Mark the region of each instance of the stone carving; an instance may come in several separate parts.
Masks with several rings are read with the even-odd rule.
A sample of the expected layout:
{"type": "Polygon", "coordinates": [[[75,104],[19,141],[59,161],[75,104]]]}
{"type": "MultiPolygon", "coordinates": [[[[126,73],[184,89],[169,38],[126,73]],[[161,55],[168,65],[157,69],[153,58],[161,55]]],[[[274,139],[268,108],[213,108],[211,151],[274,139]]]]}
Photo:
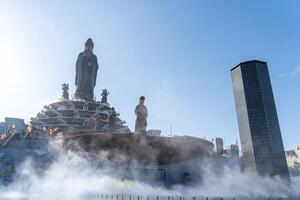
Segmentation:
{"type": "Polygon", "coordinates": [[[103,89],[101,95],[101,102],[94,100],[94,90],[96,82],[98,68],[97,57],[93,53],[93,49],[94,45],[92,40],[88,39],[85,44],[85,50],[79,54],[76,64],[76,76],[75,80],[76,90],[74,97],[70,98],[69,88],[69,84],[63,83],[62,86],[63,93],[58,102],[54,102],[44,106],[44,108],[36,118],[32,118],[30,122],[34,130],[39,130],[53,132],[48,130],[54,130],[55,134],[61,131],[72,129],[76,130],[79,129],[96,129],[101,132],[111,131],[112,132],[130,132],[130,130],[120,118],[116,110],[107,103],[109,93],[107,89],[103,89]]]}
{"type": "Polygon", "coordinates": [[[83,106],[83,110],[87,111],[89,107],[89,103],[87,102],[85,102],[83,106]]]}
{"type": "Polygon", "coordinates": [[[144,105],[145,97],[143,96],[141,96],[139,100],[139,104],[136,106],[135,111],[136,116],[137,116],[135,124],[135,132],[138,133],[142,133],[146,134],[147,121],[148,113],[147,107],[144,105]]]}
{"type": "Polygon", "coordinates": [[[79,54],[76,64],[76,76],[75,81],[76,89],[75,98],[79,98],[88,101],[93,101],[94,97],[94,88],[96,84],[97,75],[98,67],[99,69],[96,55],[93,54],[93,49],[94,45],[92,39],[89,38],[86,42],[85,45],[85,50],[79,54]]]}
{"type": "Polygon", "coordinates": [[[68,93],[69,89],[69,85],[65,83],[62,84],[63,96],[61,96],[65,99],[69,99],[69,91],[68,93]]]}
{"type": "Polygon", "coordinates": [[[105,89],[103,89],[102,92],[101,97],[102,95],[101,102],[102,103],[107,103],[107,98],[110,93],[105,89]]]}

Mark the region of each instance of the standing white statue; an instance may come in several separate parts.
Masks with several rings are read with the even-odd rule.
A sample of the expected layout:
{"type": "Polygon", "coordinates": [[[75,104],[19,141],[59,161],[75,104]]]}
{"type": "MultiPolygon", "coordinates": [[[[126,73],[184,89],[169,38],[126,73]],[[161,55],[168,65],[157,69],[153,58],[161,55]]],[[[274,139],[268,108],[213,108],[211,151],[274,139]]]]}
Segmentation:
{"type": "Polygon", "coordinates": [[[135,124],[135,132],[138,133],[146,133],[147,122],[148,112],[147,108],[144,104],[145,100],[145,97],[143,96],[141,96],[139,100],[139,104],[136,106],[135,111],[136,116],[137,116],[135,124]]]}

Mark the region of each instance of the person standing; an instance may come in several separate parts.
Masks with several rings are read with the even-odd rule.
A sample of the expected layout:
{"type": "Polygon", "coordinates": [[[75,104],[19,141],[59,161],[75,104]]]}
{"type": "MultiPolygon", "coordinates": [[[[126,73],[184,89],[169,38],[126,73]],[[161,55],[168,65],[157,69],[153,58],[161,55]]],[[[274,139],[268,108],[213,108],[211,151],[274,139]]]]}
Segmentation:
{"type": "Polygon", "coordinates": [[[146,133],[147,122],[148,112],[147,108],[144,104],[145,100],[145,97],[143,96],[141,96],[139,100],[139,104],[137,105],[135,109],[135,113],[137,117],[135,123],[135,132],[138,133],[146,133]]]}

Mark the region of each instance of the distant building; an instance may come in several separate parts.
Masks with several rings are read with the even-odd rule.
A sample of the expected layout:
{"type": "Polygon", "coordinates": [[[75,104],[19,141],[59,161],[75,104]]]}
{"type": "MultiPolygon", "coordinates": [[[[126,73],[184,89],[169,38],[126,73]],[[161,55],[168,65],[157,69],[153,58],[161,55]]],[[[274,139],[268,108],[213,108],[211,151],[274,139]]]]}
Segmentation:
{"type": "Polygon", "coordinates": [[[225,149],[223,155],[226,155],[228,157],[235,158],[239,158],[239,148],[237,144],[233,144],[231,145],[227,148],[225,149]]]}
{"type": "Polygon", "coordinates": [[[299,145],[295,145],[297,146],[292,150],[286,151],[286,158],[289,169],[292,176],[300,176],[300,143],[299,145]]]}
{"type": "Polygon", "coordinates": [[[221,156],[229,158],[239,158],[239,148],[237,144],[231,144],[229,147],[225,148],[224,147],[224,143],[222,138],[214,138],[213,137],[212,142],[214,145],[214,151],[217,156],[221,156]]]}
{"type": "Polygon", "coordinates": [[[7,126],[5,122],[0,122],[0,135],[6,132],[7,128],[7,126]]]}
{"type": "Polygon", "coordinates": [[[146,135],[151,136],[161,136],[161,130],[147,130],[146,135]]]}
{"type": "Polygon", "coordinates": [[[289,177],[282,139],[274,99],[267,64],[268,63],[255,60],[241,63],[231,70],[236,108],[240,134],[243,159],[244,164],[246,168],[255,170],[262,175],[279,175],[288,179],[289,177]]]}
{"type": "Polygon", "coordinates": [[[7,133],[8,132],[10,128],[14,128],[16,130],[20,133],[22,133],[25,128],[25,124],[24,119],[17,118],[13,118],[7,117],[6,119],[5,117],[5,122],[0,122],[0,135],[3,134],[7,133]]]}
{"type": "Polygon", "coordinates": [[[214,145],[214,151],[219,155],[223,154],[224,147],[223,140],[222,138],[216,138],[212,139],[212,141],[214,145]]]}

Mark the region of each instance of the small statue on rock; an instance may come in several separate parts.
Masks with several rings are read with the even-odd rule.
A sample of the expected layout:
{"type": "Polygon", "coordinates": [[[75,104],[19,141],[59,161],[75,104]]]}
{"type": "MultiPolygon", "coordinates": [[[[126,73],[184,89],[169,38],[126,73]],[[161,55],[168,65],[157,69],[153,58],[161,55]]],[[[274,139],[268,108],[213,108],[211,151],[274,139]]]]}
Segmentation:
{"type": "Polygon", "coordinates": [[[61,96],[65,99],[69,99],[69,91],[68,93],[69,89],[69,85],[65,83],[62,84],[63,96],[61,96]]]}
{"type": "Polygon", "coordinates": [[[103,89],[102,92],[101,97],[102,95],[101,102],[102,103],[107,103],[107,97],[110,93],[105,89],[103,89]]]}
{"type": "Polygon", "coordinates": [[[115,108],[113,107],[112,107],[109,112],[109,119],[112,120],[116,118],[118,116],[120,116],[120,114],[116,112],[115,108]]]}

